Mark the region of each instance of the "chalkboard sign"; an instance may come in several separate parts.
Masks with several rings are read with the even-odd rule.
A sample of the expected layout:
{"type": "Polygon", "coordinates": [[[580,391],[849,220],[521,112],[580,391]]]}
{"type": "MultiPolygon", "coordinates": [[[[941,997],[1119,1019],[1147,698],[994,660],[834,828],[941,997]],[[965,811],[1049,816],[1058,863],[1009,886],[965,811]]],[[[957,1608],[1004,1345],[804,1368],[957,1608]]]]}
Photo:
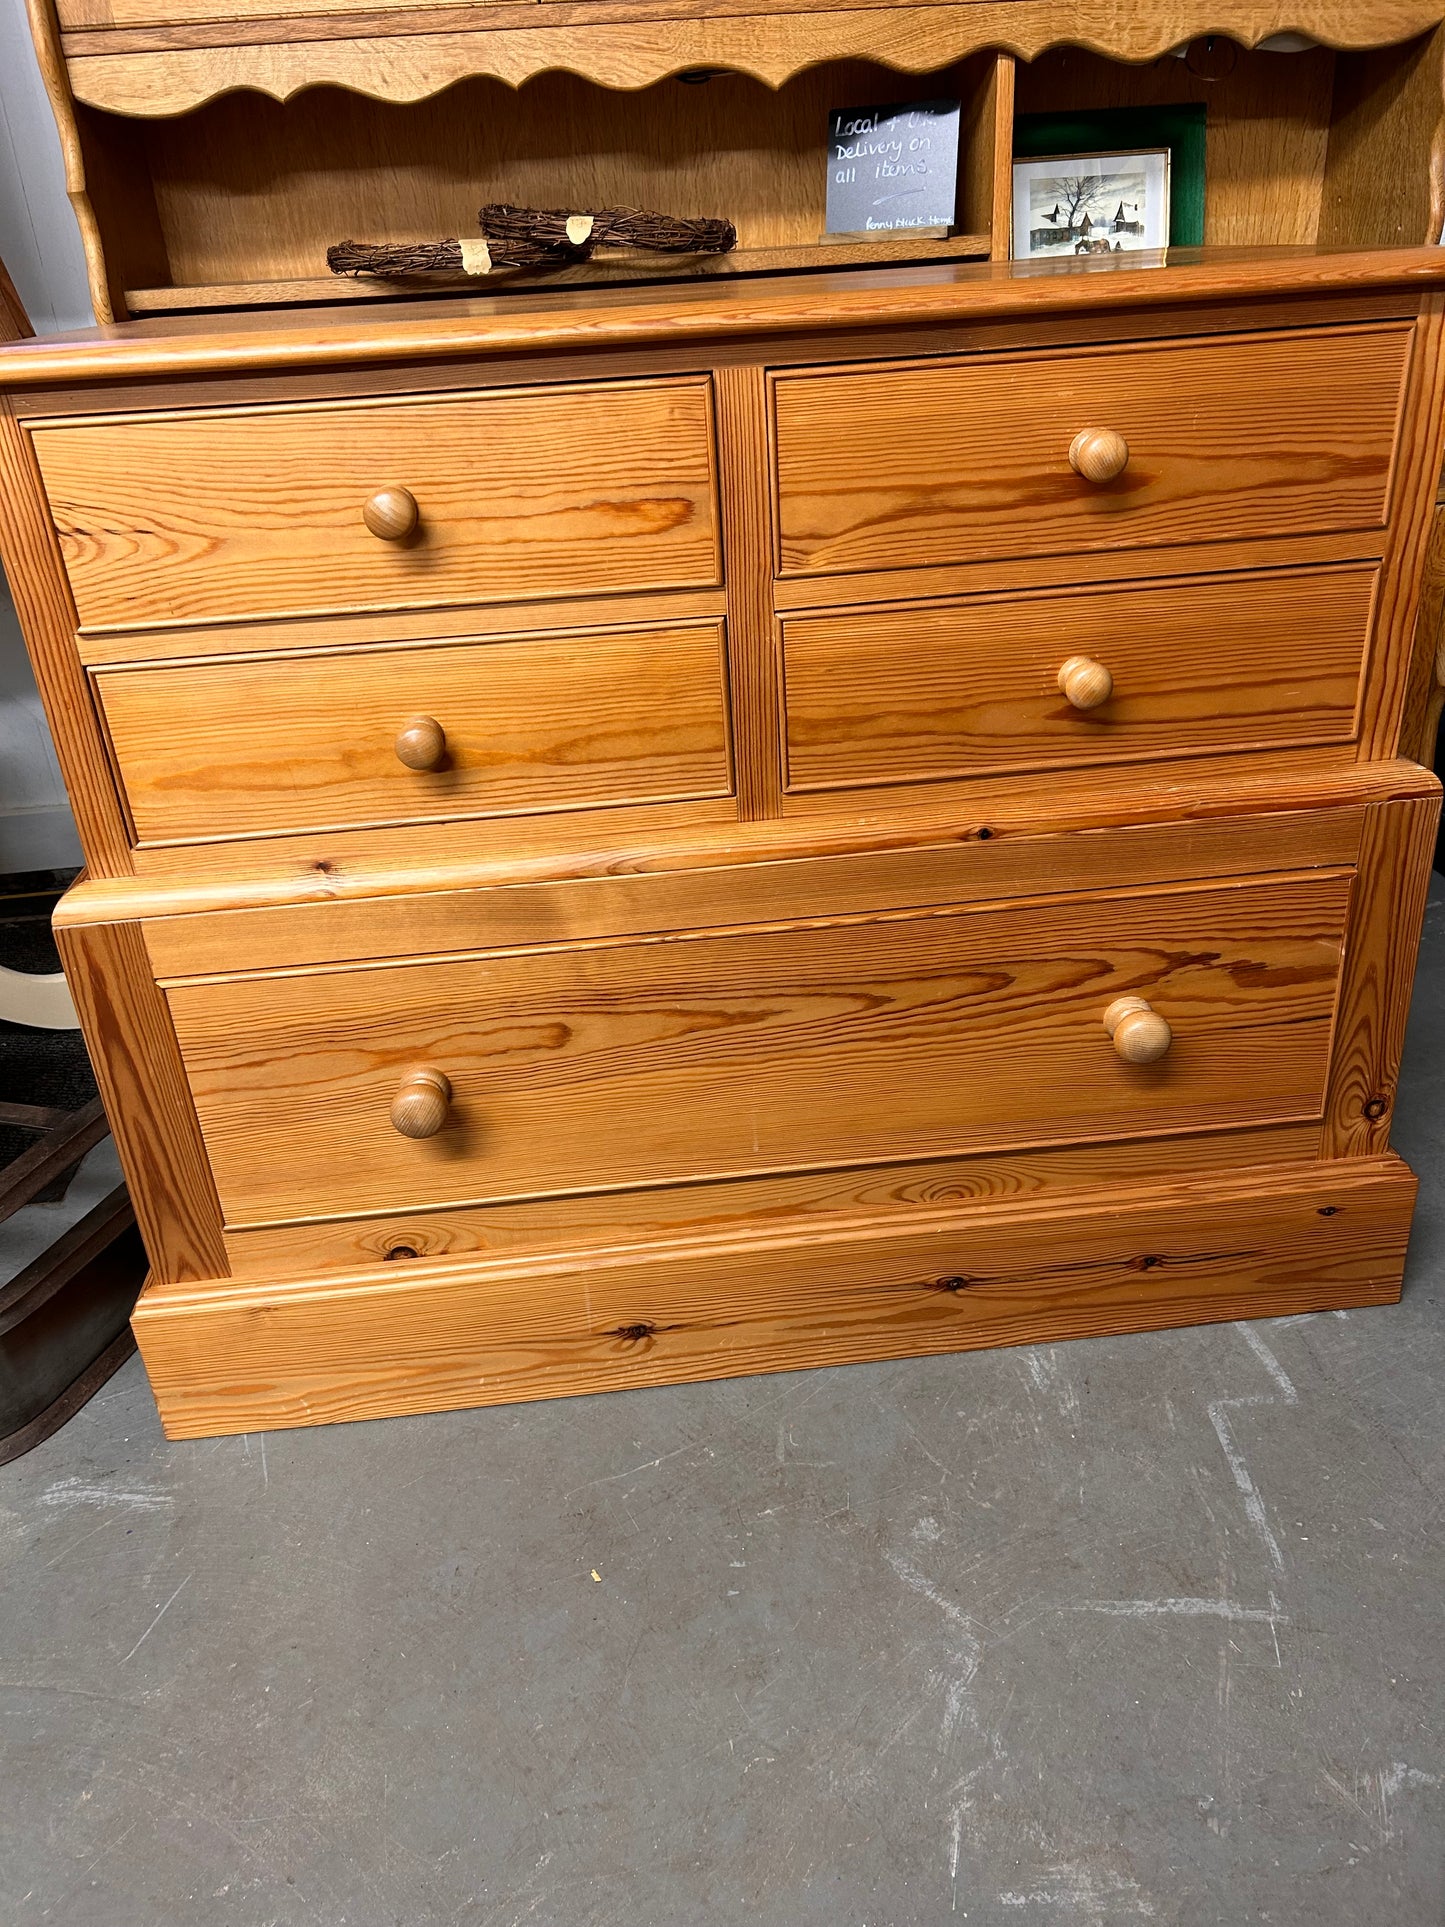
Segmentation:
{"type": "Polygon", "coordinates": [[[898,230],[951,228],[955,218],[960,103],[955,100],[935,100],[911,104],[834,110],[830,115],[826,213],[828,234],[836,236],[898,230]]]}

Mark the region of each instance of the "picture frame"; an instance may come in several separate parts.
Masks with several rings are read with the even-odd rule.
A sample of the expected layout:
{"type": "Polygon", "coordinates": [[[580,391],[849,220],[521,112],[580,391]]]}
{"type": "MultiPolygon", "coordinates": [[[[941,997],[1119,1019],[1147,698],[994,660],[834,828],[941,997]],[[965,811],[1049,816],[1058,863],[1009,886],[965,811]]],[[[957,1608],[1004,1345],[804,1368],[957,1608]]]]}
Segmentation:
{"type": "Polygon", "coordinates": [[[1013,161],[1013,259],[1076,258],[1166,249],[1170,235],[1170,149],[1166,146],[1097,153],[1052,154],[1013,161]]]}
{"type": "Polygon", "coordinates": [[[1071,154],[1109,153],[1167,146],[1170,151],[1169,248],[1197,248],[1205,243],[1206,182],[1208,137],[1208,111],[1205,103],[1182,103],[1154,106],[1023,113],[1015,117],[1013,136],[1014,160],[1071,154]]]}

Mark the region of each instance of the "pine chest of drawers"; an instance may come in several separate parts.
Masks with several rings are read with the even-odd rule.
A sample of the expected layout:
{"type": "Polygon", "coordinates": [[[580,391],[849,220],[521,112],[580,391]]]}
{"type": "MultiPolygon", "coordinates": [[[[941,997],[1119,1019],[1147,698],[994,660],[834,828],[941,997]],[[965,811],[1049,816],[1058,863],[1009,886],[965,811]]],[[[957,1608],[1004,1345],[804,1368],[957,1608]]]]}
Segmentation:
{"type": "Polygon", "coordinates": [[[62,909],[59,932],[154,1266],[135,1324],[168,1429],[177,1437],[1386,1300],[1399,1295],[1415,1181],[1389,1150],[1389,1125],[1438,794],[1411,755],[1425,693],[1415,627],[1445,405],[1439,256],[1423,250],[1042,276],[962,268],[870,283],[798,277],[731,291],[329,317],[249,331],[164,325],[4,351],[5,552],[62,749],[90,866],[62,909]]]}

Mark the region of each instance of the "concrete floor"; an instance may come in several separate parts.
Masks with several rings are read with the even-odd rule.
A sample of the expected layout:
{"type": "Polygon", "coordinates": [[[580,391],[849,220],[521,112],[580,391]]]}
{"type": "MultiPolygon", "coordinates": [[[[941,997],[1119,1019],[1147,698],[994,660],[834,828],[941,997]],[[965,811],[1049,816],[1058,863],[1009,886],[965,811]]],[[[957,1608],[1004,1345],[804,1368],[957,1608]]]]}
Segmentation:
{"type": "Polygon", "coordinates": [[[0,1920],[81,1927],[711,1927],[1085,1926],[1138,1920],[1189,1927],[1437,1927],[1444,1918],[1445,1765],[1441,1395],[1445,1388],[1445,893],[1432,904],[1396,1142],[1425,1180],[1406,1296],[1399,1308],[703,1386],[433,1418],[167,1446],[134,1363],[62,1434],[0,1477],[0,1920]]]}

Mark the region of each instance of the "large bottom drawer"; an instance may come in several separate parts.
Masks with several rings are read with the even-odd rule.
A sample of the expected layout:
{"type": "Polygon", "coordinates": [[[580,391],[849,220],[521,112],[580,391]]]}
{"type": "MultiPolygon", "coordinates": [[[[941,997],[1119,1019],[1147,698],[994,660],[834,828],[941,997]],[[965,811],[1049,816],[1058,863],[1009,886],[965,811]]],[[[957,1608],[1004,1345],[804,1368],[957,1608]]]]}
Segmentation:
{"type": "Polygon", "coordinates": [[[1065,1144],[1317,1117],[1322,1107],[1350,884],[1345,869],[1097,894],[1001,907],[946,908],[778,927],[174,983],[168,999],[226,1223],[234,1227],[981,1152],[1011,1146],[1065,1144]],[[1146,1000],[1173,1031],[1168,1051],[1152,1063],[1123,1062],[1103,1025],[1104,1010],[1123,995],[1146,1000]],[[392,1117],[407,1123],[439,1126],[431,1136],[404,1136],[392,1117]]]}

